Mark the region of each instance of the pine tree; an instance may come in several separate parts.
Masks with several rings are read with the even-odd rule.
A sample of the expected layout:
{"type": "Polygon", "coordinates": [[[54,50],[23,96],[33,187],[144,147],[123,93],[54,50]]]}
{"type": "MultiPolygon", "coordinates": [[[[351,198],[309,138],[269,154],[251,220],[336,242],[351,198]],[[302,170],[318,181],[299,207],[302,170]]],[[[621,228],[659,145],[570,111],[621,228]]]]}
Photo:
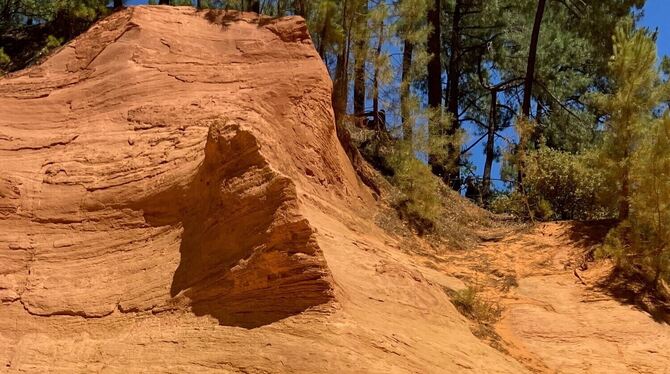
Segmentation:
{"type": "Polygon", "coordinates": [[[372,11],[371,17],[371,25],[375,45],[372,62],[373,70],[372,84],[373,118],[376,131],[381,135],[386,134],[386,118],[380,113],[384,113],[380,107],[380,86],[390,80],[388,56],[384,53],[382,53],[382,49],[387,38],[388,29],[386,22],[388,15],[388,8],[384,2],[380,2],[372,11]]]}
{"type": "Polygon", "coordinates": [[[662,82],[656,62],[655,35],[644,29],[634,29],[631,20],[617,27],[613,38],[614,52],[609,65],[614,93],[597,97],[597,103],[609,116],[601,155],[608,180],[612,190],[608,191],[617,203],[619,226],[608,237],[606,248],[616,256],[619,267],[636,268],[644,274],[652,274],[650,281],[654,286],[667,274],[670,255],[670,115],[668,111],[659,119],[658,112],[660,105],[670,97],[670,87],[667,82],[662,82]]]}
{"type": "Polygon", "coordinates": [[[425,65],[427,59],[426,44],[430,29],[425,16],[430,5],[429,0],[401,0],[396,3],[396,13],[399,19],[395,25],[396,32],[403,46],[403,55],[400,73],[401,80],[399,92],[400,117],[402,124],[403,139],[412,144],[413,133],[419,109],[419,103],[417,95],[412,94],[411,86],[426,76],[426,70],[421,68],[425,65]]]}
{"type": "Polygon", "coordinates": [[[665,115],[660,119],[653,121],[650,129],[646,133],[639,149],[632,158],[631,182],[634,187],[630,198],[631,210],[630,218],[631,242],[626,254],[635,256],[637,264],[650,275],[650,283],[655,287],[670,276],[670,114],[666,111],[665,115]]]}
{"type": "Polygon", "coordinates": [[[615,188],[615,194],[618,206],[618,217],[621,222],[629,218],[630,211],[631,183],[630,175],[632,166],[631,161],[634,154],[650,121],[653,109],[660,103],[659,77],[656,65],[656,44],[647,30],[634,30],[631,21],[617,27],[613,38],[614,44],[614,53],[610,62],[611,79],[614,90],[612,94],[600,96],[597,101],[600,108],[609,115],[602,153],[609,179],[615,188]]]}

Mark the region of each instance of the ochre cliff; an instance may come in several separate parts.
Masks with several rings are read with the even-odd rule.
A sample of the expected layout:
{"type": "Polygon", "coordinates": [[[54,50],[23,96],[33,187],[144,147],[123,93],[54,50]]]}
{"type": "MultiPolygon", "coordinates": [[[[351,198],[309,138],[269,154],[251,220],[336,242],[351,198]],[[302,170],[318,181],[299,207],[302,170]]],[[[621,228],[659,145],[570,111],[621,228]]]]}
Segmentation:
{"type": "Polygon", "coordinates": [[[374,226],[375,201],[358,179],[337,139],[330,105],[331,81],[312,44],[303,20],[294,16],[273,21],[250,14],[200,11],[176,7],[135,7],[112,14],[39,65],[0,79],[0,369],[4,371],[55,372],[153,372],[236,371],[252,373],[281,372],[522,372],[523,367],[475,338],[442,289],[454,281],[423,265],[403,251],[399,242],[374,226]]]}

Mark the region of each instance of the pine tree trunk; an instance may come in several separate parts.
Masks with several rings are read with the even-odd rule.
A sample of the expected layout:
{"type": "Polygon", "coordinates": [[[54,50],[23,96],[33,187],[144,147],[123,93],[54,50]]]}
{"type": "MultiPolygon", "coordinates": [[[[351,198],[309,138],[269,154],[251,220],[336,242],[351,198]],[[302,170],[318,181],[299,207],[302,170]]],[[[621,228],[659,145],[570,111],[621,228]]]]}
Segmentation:
{"type": "MultiPolygon", "coordinates": [[[[365,111],[366,87],[365,63],[367,58],[367,44],[368,42],[366,37],[360,37],[360,39],[356,41],[354,77],[353,99],[354,113],[356,115],[362,115],[365,111]]],[[[368,5],[366,1],[362,2],[360,10],[361,14],[358,22],[365,22],[367,18],[368,5]]]]}
{"type": "Polygon", "coordinates": [[[434,6],[428,12],[428,22],[432,27],[432,31],[428,38],[427,45],[428,52],[431,56],[428,66],[428,104],[430,108],[439,108],[442,101],[442,68],[441,57],[442,53],[441,36],[441,0],[434,0],[434,6]]]}
{"type": "Polygon", "coordinates": [[[630,212],[630,189],[629,174],[626,170],[622,178],[621,185],[620,198],[618,208],[618,221],[622,222],[629,218],[630,212]]]}
{"type": "Polygon", "coordinates": [[[342,118],[346,112],[348,79],[348,70],[349,66],[348,62],[350,41],[350,29],[347,24],[348,12],[347,6],[348,1],[344,2],[342,17],[342,29],[345,30],[345,39],[344,44],[341,48],[337,56],[334,85],[333,84],[332,103],[335,117],[336,125],[341,125],[342,118]]]}
{"type": "MultiPolygon", "coordinates": [[[[442,52],[441,35],[441,0],[435,0],[432,8],[428,11],[427,18],[428,24],[432,27],[432,31],[428,37],[427,44],[427,51],[431,56],[427,68],[428,103],[428,107],[435,112],[439,112],[442,101],[442,69],[441,56],[442,52]]],[[[435,154],[429,154],[429,163],[434,174],[442,178],[444,177],[445,173],[444,167],[437,160],[435,154]]],[[[440,134],[441,132],[439,128],[440,124],[438,119],[433,119],[429,125],[430,135],[440,134]]]]}
{"type": "Polygon", "coordinates": [[[295,14],[304,18],[306,18],[307,12],[305,1],[307,0],[295,0],[293,5],[295,14]]]}
{"type": "Polygon", "coordinates": [[[662,270],[663,270],[662,256],[663,248],[661,247],[655,251],[654,258],[655,265],[654,274],[654,278],[652,282],[652,286],[654,290],[658,290],[660,283],[662,270]]]}
{"type": "Polygon", "coordinates": [[[342,117],[344,116],[346,109],[346,104],[347,94],[346,90],[347,74],[348,67],[346,52],[340,52],[337,57],[335,79],[333,86],[332,102],[335,118],[337,124],[341,123],[342,117]]]}
{"type": "Polygon", "coordinates": [[[325,45],[324,41],[326,33],[326,27],[324,24],[324,26],[319,34],[319,41],[318,52],[322,60],[325,60],[325,45]]]}
{"type": "MultiPolygon", "coordinates": [[[[532,91],[536,61],[538,43],[540,30],[546,4],[546,0],[538,0],[538,3],[532,31],[527,64],[526,74],[524,80],[524,95],[522,105],[522,112],[523,120],[530,121],[530,110],[532,95],[532,91]]],[[[524,177],[525,162],[523,158],[524,149],[519,151],[523,153],[519,161],[517,179],[517,184],[520,191],[524,193],[523,181],[524,177]]],[[[519,147],[526,147],[527,140],[521,135],[519,142],[519,147]]]]}
{"type": "Polygon", "coordinates": [[[495,156],[495,133],[497,129],[497,99],[498,91],[494,89],[490,91],[491,95],[489,121],[487,132],[487,141],[485,151],[485,164],[483,173],[482,190],[483,197],[484,202],[487,202],[491,191],[491,178],[492,166],[495,156]]]}
{"type": "Polygon", "coordinates": [[[404,42],[402,70],[402,80],[400,94],[401,117],[403,126],[403,139],[410,142],[412,141],[413,133],[413,125],[409,105],[410,87],[411,83],[410,78],[410,70],[412,62],[413,45],[410,41],[406,40],[404,42]]]}
{"type": "Polygon", "coordinates": [[[366,86],[365,67],[365,57],[360,51],[356,56],[355,68],[354,75],[354,90],[353,95],[354,115],[362,115],[365,111],[366,86]]]}
{"type": "MultiPolygon", "coordinates": [[[[374,68],[373,83],[373,111],[375,128],[381,135],[381,131],[386,129],[381,127],[384,126],[385,128],[385,123],[381,123],[380,119],[379,96],[379,67],[376,63],[374,68]]],[[[382,21],[379,28],[377,38],[377,45],[375,51],[375,61],[379,61],[384,41],[384,22],[382,21]]]]}
{"type": "Polygon", "coordinates": [[[532,31],[526,72],[524,83],[524,95],[522,105],[522,114],[528,119],[530,116],[530,110],[535,68],[536,64],[537,48],[539,40],[539,35],[546,4],[546,0],[538,0],[538,3],[532,31]]]}
{"type": "MultiPolygon", "coordinates": [[[[451,116],[451,123],[447,132],[448,136],[453,137],[459,128],[458,107],[460,95],[459,87],[461,72],[462,51],[461,34],[462,32],[461,27],[462,13],[464,0],[456,0],[452,22],[452,27],[450,39],[450,47],[451,51],[449,59],[447,81],[446,110],[451,116]]],[[[450,144],[447,154],[446,176],[451,182],[452,188],[456,190],[460,189],[460,172],[459,168],[460,158],[460,153],[458,149],[450,144]]]]}
{"type": "Polygon", "coordinates": [[[261,5],[259,0],[249,0],[245,1],[243,0],[241,3],[241,9],[244,11],[250,12],[254,12],[260,14],[260,5],[261,5]]]}

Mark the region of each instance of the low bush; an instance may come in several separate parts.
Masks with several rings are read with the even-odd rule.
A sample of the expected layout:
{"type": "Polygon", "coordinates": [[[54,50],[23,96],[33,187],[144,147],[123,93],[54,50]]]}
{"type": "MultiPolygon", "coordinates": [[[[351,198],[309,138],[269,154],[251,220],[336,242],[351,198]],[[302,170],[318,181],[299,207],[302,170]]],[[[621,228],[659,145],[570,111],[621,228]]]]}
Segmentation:
{"type": "Polygon", "coordinates": [[[442,200],[440,192],[440,180],[433,175],[428,165],[417,158],[410,144],[400,141],[391,148],[386,156],[386,163],[392,171],[390,182],[398,188],[399,194],[393,197],[393,204],[398,210],[401,216],[422,232],[431,230],[435,221],[442,212],[442,200]]]}
{"type": "Polygon", "coordinates": [[[9,67],[11,63],[11,60],[9,56],[5,53],[3,48],[0,48],[0,75],[4,74],[5,71],[9,70],[9,67]]]}
{"type": "Polygon", "coordinates": [[[525,195],[520,193],[517,189],[508,193],[500,193],[495,195],[490,203],[491,210],[498,213],[508,213],[521,217],[528,217],[532,214],[534,218],[543,220],[574,219],[584,220],[591,219],[601,219],[610,217],[613,213],[611,209],[598,198],[605,180],[603,175],[596,166],[595,157],[592,153],[576,154],[551,149],[543,146],[539,149],[529,152],[526,157],[525,168],[525,176],[523,180],[525,195]]]}
{"type": "Polygon", "coordinates": [[[482,323],[491,323],[496,321],[499,317],[501,313],[500,308],[492,303],[485,301],[479,294],[475,288],[469,287],[459,291],[453,292],[451,298],[453,304],[463,315],[475,321],[482,323]]]}

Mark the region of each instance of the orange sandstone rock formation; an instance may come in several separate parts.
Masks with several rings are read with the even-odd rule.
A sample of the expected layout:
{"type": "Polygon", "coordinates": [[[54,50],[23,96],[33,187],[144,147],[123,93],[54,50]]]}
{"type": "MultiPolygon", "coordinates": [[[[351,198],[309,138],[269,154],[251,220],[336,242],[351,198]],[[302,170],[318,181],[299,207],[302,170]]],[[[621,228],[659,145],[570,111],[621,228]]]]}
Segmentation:
{"type": "Polygon", "coordinates": [[[331,82],[301,18],[261,19],[251,14],[208,12],[172,7],[138,7],[120,11],[103,20],[41,64],[0,80],[0,370],[11,372],[184,372],[221,371],[257,373],[280,372],[522,372],[522,366],[475,339],[441,288],[452,281],[403,254],[398,242],[373,225],[374,200],[359,180],[337,140],[330,105],[331,82]]]}

